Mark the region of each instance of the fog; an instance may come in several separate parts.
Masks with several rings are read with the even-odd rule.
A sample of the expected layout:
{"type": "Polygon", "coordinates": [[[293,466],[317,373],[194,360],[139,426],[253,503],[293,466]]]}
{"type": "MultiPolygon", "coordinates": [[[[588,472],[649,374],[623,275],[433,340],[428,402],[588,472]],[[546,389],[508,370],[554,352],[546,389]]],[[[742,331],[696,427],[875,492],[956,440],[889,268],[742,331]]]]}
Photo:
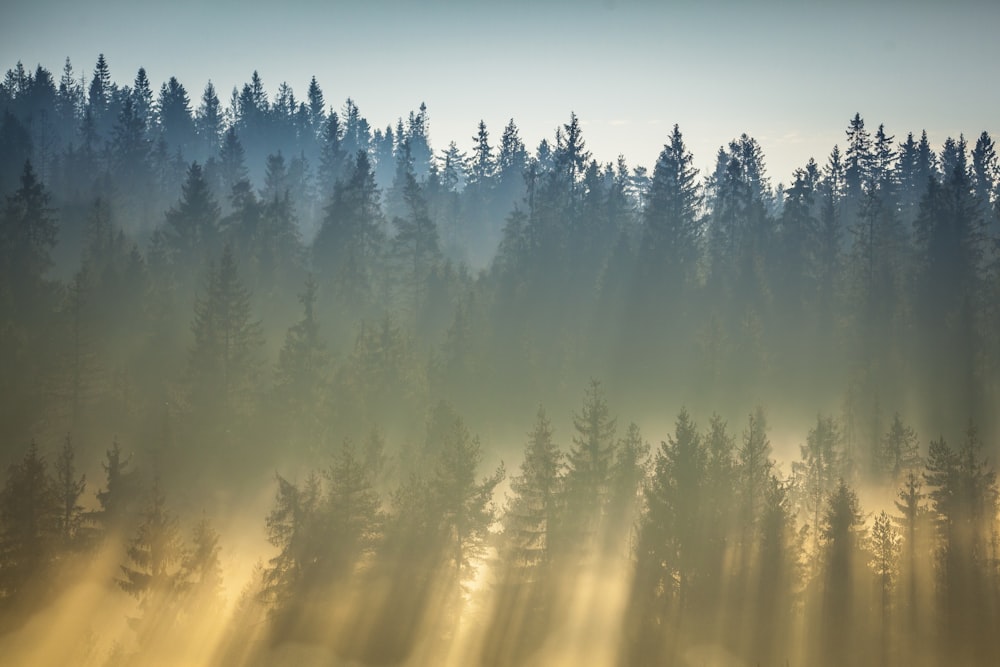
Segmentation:
{"type": "Polygon", "coordinates": [[[0,464],[0,652],[19,665],[85,665],[988,665],[999,661],[1000,567],[995,460],[1000,429],[1000,173],[992,137],[975,129],[934,146],[919,128],[888,128],[847,110],[841,142],[789,174],[769,175],[762,145],[748,134],[726,139],[716,156],[692,156],[680,127],[652,140],[663,147],[654,165],[598,162],[587,149],[585,125],[572,111],[538,146],[525,146],[515,119],[498,128],[469,118],[471,141],[432,135],[432,109],[401,110],[397,123],[375,128],[352,99],[334,105],[316,80],[299,93],[284,85],[272,96],[257,73],[226,103],[223,90],[189,91],[174,78],[155,93],[143,69],[127,85],[116,83],[102,55],[89,75],[12,66],[0,88],[0,464]]]}

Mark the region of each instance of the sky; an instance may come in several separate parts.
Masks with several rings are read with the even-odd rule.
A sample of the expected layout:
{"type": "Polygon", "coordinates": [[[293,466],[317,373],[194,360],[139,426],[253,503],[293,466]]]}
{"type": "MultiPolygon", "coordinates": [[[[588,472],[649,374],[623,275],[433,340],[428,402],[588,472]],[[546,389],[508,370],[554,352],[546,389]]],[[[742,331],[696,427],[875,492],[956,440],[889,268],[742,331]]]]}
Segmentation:
{"type": "Polygon", "coordinates": [[[495,146],[507,121],[513,117],[530,149],[576,113],[581,120],[588,149],[603,163],[624,155],[630,166],[652,166],[676,122],[704,175],[721,145],[745,132],[762,143],[772,182],[789,182],[792,171],[813,157],[822,164],[856,112],[872,131],[882,122],[898,141],[926,129],[935,146],[963,132],[972,144],[981,131],[1000,132],[1000,2],[981,0],[866,2],[687,0],[492,0],[285,0],[279,4],[241,0],[148,2],[144,0],[15,0],[0,24],[0,67],[44,65],[58,77],[66,57],[89,80],[99,53],[105,54],[116,82],[130,84],[141,65],[155,86],[176,75],[196,103],[210,78],[224,101],[257,70],[272,95],[283,80],[303,99],[311,76],[316,76],[330,105],[339,110],[350,96],[374,127],[385,127],[425,102],[429,111],[432,146],[440,151],[452,140],[468,151],[479,120],[485,120],[495,146]]]}

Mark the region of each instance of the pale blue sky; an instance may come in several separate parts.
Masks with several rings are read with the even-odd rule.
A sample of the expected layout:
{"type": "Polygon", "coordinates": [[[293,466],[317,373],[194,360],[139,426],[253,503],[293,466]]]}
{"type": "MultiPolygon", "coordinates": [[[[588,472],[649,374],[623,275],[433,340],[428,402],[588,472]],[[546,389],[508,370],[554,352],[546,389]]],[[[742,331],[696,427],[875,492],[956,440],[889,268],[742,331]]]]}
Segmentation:
{"type": "Polygon", "coordinates": [[[673,124],[678,122],[699,167],[706,170],[719,146],[744,131],[756,137],[764,147],[772,180],[787,182],[792,169],[812,156],[822,162],[857,110],[873,130],[881,121],[898,139],[926,128],[935,144],[962,131],[972,140],[981,130],[1000,131],[1000,3],[983,1],[865,3],[861,2],[651,2],[639,0],[390,1],[318,2],[287,0],[279,5],[230,0],[208,3],[182,0],[160,3],[118,0],[90,4],[63,0],[16,0],[0,25],[0,65],[5,69],[22,60],[29,68],[41,63],[58,75],[66,55],[89,80],[98,53],[105,53],[115,80],[130,84],[139,66],[145,66],[155,87],[172,74],[180,78],[195,101],[210,78],[224,99],[257,68],[271,94],[284,79],[303,97],[311,75],[316,75],[329,102],[338,108],[351,95],[374,127],[384,127],[425,101],[430,112],[432,144],[440,150],[453,138],[468,150],[478,119],[484,118],[495,141],[511,116],[532,148],[575,110],[583,123],[588,147],[603,162],[624,153],[630,165],[652,165],[673,124]]]}

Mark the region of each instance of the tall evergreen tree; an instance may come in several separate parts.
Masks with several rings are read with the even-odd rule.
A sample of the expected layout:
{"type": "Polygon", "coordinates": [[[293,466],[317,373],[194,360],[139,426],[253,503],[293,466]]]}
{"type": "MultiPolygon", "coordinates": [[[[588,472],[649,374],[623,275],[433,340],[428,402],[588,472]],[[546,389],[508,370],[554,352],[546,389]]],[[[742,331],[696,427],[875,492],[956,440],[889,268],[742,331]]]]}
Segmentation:
{"type": "Polygon", "coordinates": [[[196,405],[210,413],[209,406],[217,406],[231,414],[247,411],[254,388],[254,381],[259,361],[259,349],[262,343],[260,323],[252,319],[250,293],[241,281],[231,247],[226,245],[217,266],[210,261],[204,296],[196,302],[193,325],[194,343],[190,353],[189,371],[196,405]]]}
{"type": "Polygon", "coordinates": [[[0,600],[19,600],[22,594],[38,583],[36,577],[44,572],[53,559],[60,535],[60,510],[58,494],[49,475],[47,463],[33,441],[22,459],[9,466],[4,486],[0,495],[0,584],[0,600]]]}
{"type": "Polygon", "coordinates": [[[592,379],[586,391],[582,411],[572,419],[575,432],[567,456],[565,522],[568,542],[562,547],[578,549],[593,549],[600,545],[599,535],[605,527],[604,518],[610,496],[613,467],[615,459],[615,440],[616,420],[612,417],[600,383],[592,379]]]}
{"type": "Polygon", "coordinates": [[[358,151],[347,179],[335,186],[332,200],[326,209],[326,215],[312,246],[313,264],[324,284],[332,287],[332,291],[351,307],[357,307],[366,304],[373,294],[375,265],[383,234],[379,193],[367,153],[358,151]]]}
{"type": "Polygon", "coordinates": [[[166,212],[164,226],[162,230],[165,258],[179,276],[183,277],[200,267],[211,254],[218,251],[220,209],[210,189],[202,168],[197,162],[192,162],[188,169],[179,202],[166,212]]]}
{"type": "Polygon", "coordinates": [[[59,534],[64,547],[76,546],[81,536],[85,517],[84,508],[80,503],[80,499],[86,487],[86,475],[76,478],[75,451],[71,438],[67,436],[56,460],[53,490],[59,505],[59,534]]]}
{"type": "Polygon", "coordinates": [[[684,144],[679,128],[675,125],[669,141],[660,154],[655,166],[643,213],[643,234],[639,260],[644,290],[661,295],[692,287],[698,283],[698,265],[701,252],[702,222],[700,217],[701,195],[698,180],[698,170],[693,167],[693,157],[684,144]]]}
{"type": "Polygon", "coordinates": [[[545,570],[551,559],[552,537],[556,530],[562,454],[553,440],[552,428],[544,410],[539,408],[534,428],[529,434],[519,474],[511,478],[511,489],[512,495],[504,516],[503,546],[500,554],[505,565],[532,581],[544,576],[545,570]]]}

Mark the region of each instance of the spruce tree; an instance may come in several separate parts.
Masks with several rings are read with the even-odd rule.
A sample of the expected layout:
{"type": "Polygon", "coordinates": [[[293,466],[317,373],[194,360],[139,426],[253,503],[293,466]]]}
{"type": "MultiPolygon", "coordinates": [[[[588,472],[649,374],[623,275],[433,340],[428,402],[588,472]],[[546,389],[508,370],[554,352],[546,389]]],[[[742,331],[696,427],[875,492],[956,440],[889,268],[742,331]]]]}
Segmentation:
{"type": "Polygon", "coordinates": [[[147,642],[153,632],[162,632],[176,620],[178,612],[178,594],[183,585],[181,565],[183,554],[183,547],[176,517],[166,508],[166,498],[160,486],[158,477],[155,477],[138,524],[126,548],[126,562],[120,566],[120,577],[115,580],[121,589],[139,601],[140,616],[131,620],[142,644],[147,642]]]}
{"type": "Polygon", "coordinates": [[[539,407],[534,428],[529,432],[519,473],[511,478],[511,489],[512,495],[504,516],[503,547],[500,554],[504,565],[529,580],[534,580],[542,576],[551,559],[552,537],[557,529],[557,504],[560,488],[560,473],[562,465],[562,454],[553,440],[552,428],[543,408],[539,407]]]}
{"type": "Polygon", "coordinates": [[[59,494],[49,475],[47,462],[33,441],[22,459],[8,467],[5,483],[0,495],[0,600],[19,600],[20,595],[37,583],[36,577],[44,573],[55,557],[61,535],[60,526],[61,511],[59,494]]]}
{"type": "Polygon", "coordinates": [[[642,289],[659,295],[675,293],[682,289],[690,289],[697,284],[703,230],[700,212],[702,197],[698,180],[698,170],[693,167],[693,155],[686,149],[679,127],[675,125],[669,141],[659,155],[650,184],[643,213],[643,225],[640,261],[642,289]]]}
{"type": "Polygon", "coordinates": [[[86,475],[76,478],[75,451],[71,437],[67,436],[56,460],[53,490],[59,504],[59,533],[64,549],[78,544],[82,535],[85,517],[84,508],[80,503],[80,499],[86,487],[86,475]]]}
{"type": "Polygon", "coordinates": [[[565,544],[561,544],[561,548],[592,550],[600,545],[600,532],[605,527],[604,518],[608,508],[615,457],[615,440],[616,420],[612,417],[599,381],[592,379],[586,391],[582,411],[573,418],[575,434],[566,458],[567,467],[565,487],[565,544]]]}
{"type": "Polygon", "coordinates": [[[182,279],[202,266],[204,261],[218,249],[220,209],[210,189],[202,168],[196,161],[188,167],[179,202],[167,211],[163,230],[165,258],[182,279]]]}
{"type": "Polygon", "coordinates": [[[189,373],[196,405],[209,415],[211,406],[221,407],[228,414],[247,412],[250,406],[259,359],[259,349],[263,342],[259,322],[252,319],[250,292],[242,283],[231,247],[226,244],[216,269],[214,262],[210,262],[204,295],[196,301],[192,328],[194,339],[189,358],[189,373]]]}

